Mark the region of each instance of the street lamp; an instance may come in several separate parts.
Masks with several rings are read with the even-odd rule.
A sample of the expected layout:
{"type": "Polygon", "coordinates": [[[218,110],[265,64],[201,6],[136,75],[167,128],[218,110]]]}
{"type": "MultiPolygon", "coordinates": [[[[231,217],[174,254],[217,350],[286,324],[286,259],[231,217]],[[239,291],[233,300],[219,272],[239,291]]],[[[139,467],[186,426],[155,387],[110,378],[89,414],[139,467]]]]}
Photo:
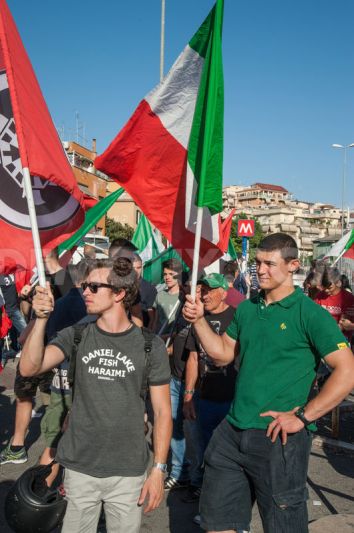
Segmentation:
{"type": "Polygon", "coordinates": [[[343,236],[344,232],[344,203],[345,195],[346,181],[347,159],[347,150],[348,148],[352,148],[354,147],[354,143],[347,145],[336,144],[332,144],[332,147],[336,149],[342,149],[344,152],[343,168],[342,187],[342,205],[341,230],[341,236],[343,236]]]}

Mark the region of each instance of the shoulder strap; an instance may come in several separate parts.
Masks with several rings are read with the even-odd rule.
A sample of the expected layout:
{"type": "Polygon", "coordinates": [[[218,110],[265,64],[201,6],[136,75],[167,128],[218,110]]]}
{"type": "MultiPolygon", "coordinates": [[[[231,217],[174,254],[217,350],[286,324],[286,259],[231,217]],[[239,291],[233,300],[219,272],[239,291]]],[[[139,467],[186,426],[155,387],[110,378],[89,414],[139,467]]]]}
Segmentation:
{"type": "Polygon", "coordinates": [[[152,349],[152,342],[156,335],[146,328],[142,327],[141,329],[144,340],[144,366],[142,382],[140,396],[145,402],[146,398],[148,389],[148,378],[150,369],[151,361],[150,356],[152,349]]]}
{"type": "Polygon", "coordinates": [[[74,385],[75,381],[76,363],[76,359],[78,350],[82,337],[83,332],[89,323],[84,323],[82,324],[77,324],[73,325],[74,333],[73,345],[70,359],[68,373],[68,382],[72,389],[72,398],[74,395],[74,385]]]}

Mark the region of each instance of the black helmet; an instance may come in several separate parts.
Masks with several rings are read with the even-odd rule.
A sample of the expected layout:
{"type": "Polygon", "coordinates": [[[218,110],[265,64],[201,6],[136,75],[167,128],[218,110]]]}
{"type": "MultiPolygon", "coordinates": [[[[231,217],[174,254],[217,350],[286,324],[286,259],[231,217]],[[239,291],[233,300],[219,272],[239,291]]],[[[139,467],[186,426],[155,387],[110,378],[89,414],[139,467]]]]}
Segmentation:
{"type": "Polygon", "coordinates": [[[51,471],[51,465],[40,465],[29,469],[22,474],[15,483],[7,495],[5,503],[5,514],[7,522],[14,532],[19,533],[49,533],[61,523],[65,514],[67,502],[59,493],[57,489],[48,488],[45,481],[51,471]]]}

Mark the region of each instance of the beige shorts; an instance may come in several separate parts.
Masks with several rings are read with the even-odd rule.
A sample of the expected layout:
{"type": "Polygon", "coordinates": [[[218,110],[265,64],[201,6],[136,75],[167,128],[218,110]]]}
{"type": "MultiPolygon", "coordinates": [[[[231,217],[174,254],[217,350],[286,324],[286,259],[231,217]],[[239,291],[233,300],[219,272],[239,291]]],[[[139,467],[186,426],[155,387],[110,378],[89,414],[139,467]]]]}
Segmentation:
{"type": "Polygon", "coordinates": [[[65,469],[64,486],[68,503],[61,533],[96,533],[101,509],[102,501],[105,514],[107,533],[139,533],[141,522],[142,507],[137,506],[143,484],[146,478],[146,474],[136,477],[126,477],[114,476],[106,478],[97,478],[71,470],[65,469]]]}

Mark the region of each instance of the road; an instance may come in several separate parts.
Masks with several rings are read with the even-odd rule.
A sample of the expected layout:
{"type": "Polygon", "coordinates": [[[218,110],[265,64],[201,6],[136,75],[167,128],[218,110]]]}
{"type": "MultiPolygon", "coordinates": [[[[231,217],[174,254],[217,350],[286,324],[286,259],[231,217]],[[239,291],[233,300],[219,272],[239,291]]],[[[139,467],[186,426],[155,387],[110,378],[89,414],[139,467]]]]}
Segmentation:
{"type": "MultiPolygon", "coordinates": [[[[324,446],[313,445],[310,461],[308,484],[310,497],[308,502],[309,518],[311,522],[326,516],[341,514],[354,514],[354,451],[324,446]]],[[[182,491],[178,490],[167,494],[160,508],[151,514],[144,517],[140,533],[201,533],[201,529],[192,523],[192,518],[197,512],[197,504],[186,504],[181,501],[182,491]]],[[[5,465],[0,468],[0,533],[12,533],[5,523],[3,513],[3,504],[7,491],[15,479],[28,467],[35,465],[44,447],[40,434],[40,419],[33,419],[26,441],[30,461],[22,465],[5,465]]],[[[0,444],[1,448],[5,446],[12,434],[15,410],[14,405],[13,382],[16,362],[11,359],[0,377],[0,444]]],[[[344,415],[340,438],[353,442],[354,422],[354,414],[350,412],[344,415]]],[[[251,527],[252,533],[263,533],[257,509],[255,507],[251,527]]],[[[328,433],[329,417],[321,423],[321,434],[328,433]]]]}

